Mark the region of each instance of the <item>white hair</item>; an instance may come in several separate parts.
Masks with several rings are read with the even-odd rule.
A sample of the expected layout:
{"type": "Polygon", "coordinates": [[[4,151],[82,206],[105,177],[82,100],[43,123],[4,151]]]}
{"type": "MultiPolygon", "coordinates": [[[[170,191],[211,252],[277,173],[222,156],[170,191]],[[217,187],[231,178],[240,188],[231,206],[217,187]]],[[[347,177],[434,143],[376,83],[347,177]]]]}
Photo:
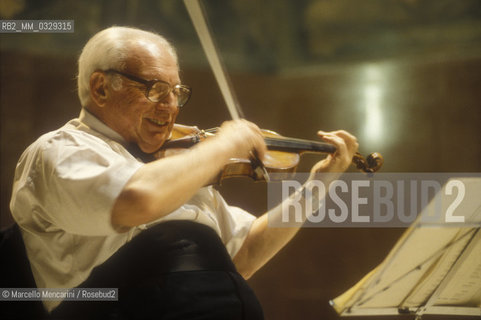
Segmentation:
{"type": "Polygon", "coordinates": [[[177,56],[174,48],[165,38],[155,33],[129,27],[111,27],[101,31],[96,34],[86,43],[78,60],[78,75],[77,79],[78,89],[78,95],[82,106],[85,107],[90,103],[90,77],[94,71],[101,70],[115,69],[123,72],[125,66],[125,61],[129,56],[129,52],[138,40],[144,40],[156,43],[163,47],[177,60],[177,56]]]}

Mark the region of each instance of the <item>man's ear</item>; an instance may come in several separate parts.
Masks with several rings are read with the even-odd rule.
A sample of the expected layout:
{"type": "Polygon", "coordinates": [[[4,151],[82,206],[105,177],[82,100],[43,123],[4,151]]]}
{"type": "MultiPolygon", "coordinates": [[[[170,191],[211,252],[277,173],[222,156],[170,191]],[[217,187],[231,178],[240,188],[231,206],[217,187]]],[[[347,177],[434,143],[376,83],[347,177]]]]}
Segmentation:
{"type": "Polygon", "coordinates": [[[108,80],[105,74],[99,71],[95,71],[90,78],[90,94],[91,98],[95,103],[99,107],[103,107],[105,106],[110,93],[110,88],[108,84],[108,80]]]}

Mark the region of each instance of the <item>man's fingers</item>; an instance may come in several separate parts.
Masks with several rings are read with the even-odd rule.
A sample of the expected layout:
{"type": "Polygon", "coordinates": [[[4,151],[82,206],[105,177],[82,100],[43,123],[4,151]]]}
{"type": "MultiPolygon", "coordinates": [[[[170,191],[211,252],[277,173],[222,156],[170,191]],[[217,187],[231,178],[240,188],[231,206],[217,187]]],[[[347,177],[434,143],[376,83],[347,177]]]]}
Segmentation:
{"type": "MultiPolygon", "coordinates": [[[[330,132],[326,132],[321,130],[318,131],[318,136],[320,137],[327,142],[325,138],[330,139],[330,137],[337,137],[342,139],[344,144],[349,152],[354,153],[358,150],[359,145],[355,136],[344,130],[339,130],[330,132]]],[[[334,144],[338,147],[339,140],[334,138],[333,143],[334,144]]]]}

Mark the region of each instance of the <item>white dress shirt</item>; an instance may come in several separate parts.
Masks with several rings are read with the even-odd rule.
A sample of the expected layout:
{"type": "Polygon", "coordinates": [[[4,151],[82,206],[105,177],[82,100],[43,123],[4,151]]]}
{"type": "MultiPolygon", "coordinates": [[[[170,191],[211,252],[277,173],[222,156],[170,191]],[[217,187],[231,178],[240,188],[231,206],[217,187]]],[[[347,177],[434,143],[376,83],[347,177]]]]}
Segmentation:
{"type": "MultiPolygon", "coordinates": [[[[143,164],[126,150],[124,141],[121,136],[87,111],[82,110],[78,119],[73,119],[61,128],[43,135],[25,150],[17,164],[10,207],[13,216],[21,229],[33,274],[38,288],[74,288],[86,280],[93,268],[105,261],[123,245],[149,225],[142,225],[123,233],[116,232],[111,223],[111,211],[116,199],[129,179],[143,164]]],[[[217,232],[232,257],[238,252],[246,236],[255,217],[240,208],[229,206],[213,187],[204,187],[183,206],[156,222],[171,220],[191,220],[210,226],[217,232]]],[[[49,312],[53,310],[61,301],[46,300],[44,304],[49,312]]]]}

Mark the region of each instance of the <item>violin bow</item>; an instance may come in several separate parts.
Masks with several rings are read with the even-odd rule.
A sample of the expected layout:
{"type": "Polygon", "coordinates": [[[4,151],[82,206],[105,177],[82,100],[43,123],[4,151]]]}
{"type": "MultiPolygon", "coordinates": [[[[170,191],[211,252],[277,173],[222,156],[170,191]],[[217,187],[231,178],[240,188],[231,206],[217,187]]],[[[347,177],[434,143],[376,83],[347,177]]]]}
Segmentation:
{"type": "MultiPolygon", "coordinates": [[[[183,0],[195,29],[219,87],[231,117],[234,120],[244,118],[244,115],[232,88],[232,86],[224,67],[219,57],[218,51],[213,40],[209,27],[206,21],[204,11],[200,4],[199,0],[183,0]]],[[[252,154],[250,159],[256,173],[264,177],[266,181],[270,181],[268,173],[262,162],[254,152],[252,154]]]]}
{"type": "Polygon", "coordinates": [[[231,82],[228,77],[224,66],[219,58],[218,51],[214,42],[208,25],[206,21],[204,11],[200,4],[199,0],[183,0],[202,46],[212,70],[225,102],[232,119],[236,120],[244,117],[244,115],[232,88],[231,82]]]}

